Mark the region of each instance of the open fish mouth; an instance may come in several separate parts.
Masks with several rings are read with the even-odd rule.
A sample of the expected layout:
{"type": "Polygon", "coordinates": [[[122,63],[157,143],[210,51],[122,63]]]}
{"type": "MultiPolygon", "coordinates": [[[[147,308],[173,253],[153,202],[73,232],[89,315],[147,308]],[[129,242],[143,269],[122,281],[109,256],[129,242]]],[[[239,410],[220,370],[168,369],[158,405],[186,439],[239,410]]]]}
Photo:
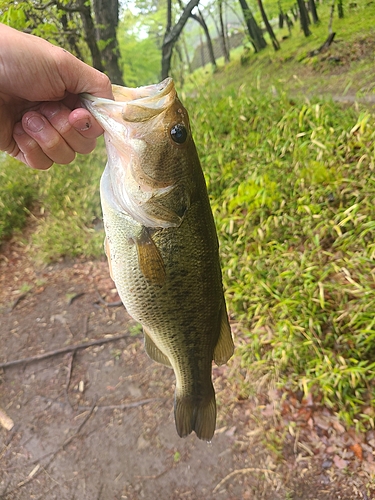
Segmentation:
{"type": "Polygon", "coordinates": [[[120,113],[122,120],[129,122],[143,122],[167,110],[175,102],[176,94],[172,78],[167,78],[161,82],[156,84],[135,88],[131,88],[112,85],[114,100],[96,97],[86,93],[81,94],[80,98],[83,106],[91,112],[105,130],[108,125],[108,116],[118,120],[120,113]]]}

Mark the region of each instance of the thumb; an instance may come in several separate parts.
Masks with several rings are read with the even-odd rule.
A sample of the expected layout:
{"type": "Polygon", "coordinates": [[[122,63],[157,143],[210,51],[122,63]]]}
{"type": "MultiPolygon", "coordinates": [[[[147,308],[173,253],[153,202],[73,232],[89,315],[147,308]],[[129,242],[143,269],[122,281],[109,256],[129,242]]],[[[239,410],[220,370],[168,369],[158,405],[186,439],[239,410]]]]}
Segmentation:
{"type": "Polygon", "coordinates": [[[73,94],[78,94],[86,92],[98,97],[113,99],[111,84],[110,80],[108,76],[92,67],[81,61],[71,54],[63,49],[56,47],[58,53],[56,59],[57,69],[67,91],[73,94]]]}

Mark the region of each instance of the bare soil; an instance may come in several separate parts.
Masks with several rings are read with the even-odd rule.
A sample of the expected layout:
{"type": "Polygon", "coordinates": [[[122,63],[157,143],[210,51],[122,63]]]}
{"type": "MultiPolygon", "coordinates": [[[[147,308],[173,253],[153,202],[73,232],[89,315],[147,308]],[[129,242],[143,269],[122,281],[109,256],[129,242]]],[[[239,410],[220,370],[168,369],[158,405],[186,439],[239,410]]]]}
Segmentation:
{"type": "MultiPolygon", "coordinates": [[[[161,499],[166,500],[231,499],[308,500],[374,498],[371,484],[374,471],[375,434],[359,435],[352,430],[345,429],[330,412],[311,399],[301,400],[295,395],[267,389],[249,398],[244,388],[248,383],[248,374],[241,369],[237,356],[226,367],[213,368],[218,404],[218,428],[212,443],[201,442],[193,435],[181,440],[175,431],[173,415],[174,377],[172,371],[151,361],[144,352],[141,332],[122,306],[110,307],[104,303],[119,301],[105,263],[85,261],[65,262],[38,269],[29,259],[23,247],[12,241],[3,247],[0,259],[0,363],[27,358],[64,347],[126,334],[124,338],[32,362],[25,362],[0,370],[0,422],[6,426],[6,416],[15,424],[12,429],[0,428],[0,500],[52,499],[71,500],[161,499]]],[[[237,343],[241,341],[234,323],[237,343]]]]}

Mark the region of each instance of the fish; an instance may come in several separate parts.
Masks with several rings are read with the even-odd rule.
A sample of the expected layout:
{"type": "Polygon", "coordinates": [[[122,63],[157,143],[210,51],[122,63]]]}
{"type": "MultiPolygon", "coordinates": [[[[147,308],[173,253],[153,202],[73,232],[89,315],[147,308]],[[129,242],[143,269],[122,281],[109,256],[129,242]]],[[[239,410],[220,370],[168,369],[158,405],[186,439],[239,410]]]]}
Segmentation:
{"type": "Polygon", "coordinates": [[[217,411],[212,376],[212,360],[218,365],[225,364],[233,354],[234,346],[223,289],[218,239],[204,176],[193,138],[188,114],[178,97],[172,77],[159,83],[136,88],[112,86],[114,101],[85,94],[81,94],[81,101],[103,128],[108,160],[100,182],[100,193],[105,233],[105,250],[108,260],[110,274],[128,314],[143,326],[145,350],[151,359],[173,369],[175,377],[174,417],[178,436],[185,437],[194,431],[199,439],[211,441],[215,431],[217,411]]]}

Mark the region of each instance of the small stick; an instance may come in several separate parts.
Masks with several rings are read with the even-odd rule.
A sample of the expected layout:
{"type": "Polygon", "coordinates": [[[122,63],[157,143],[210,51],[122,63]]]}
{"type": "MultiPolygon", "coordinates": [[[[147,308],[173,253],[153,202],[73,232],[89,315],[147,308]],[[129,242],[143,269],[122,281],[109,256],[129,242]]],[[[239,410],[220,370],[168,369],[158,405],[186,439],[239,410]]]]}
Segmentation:
{"type": "Polygon", "coordinates": [[[42,360],[55,356],[63,354],[70,352],[74,352],[78,350],[85,349],[92,346],[99,345],[123,339],[124,338],[131,337],[133,336],[127,333],[111,337],[99,339],[75,345],[66,346],[66,347],[44,353],[26,358],[0,363],[0,368],[6,368],[14,366],[21,364],[25,364],[42,360]]]}
{"type": "Polygon", "coordinates": [[[238,474],[245,474],[250,472],[267,473],[272,473],[278,475],[276,472],[269,469],[257,468],[245,468],[243,469],[238,469],[233,471],[222,479],[214,489],[213,494],[217,492],[223,484],[227,481],[232,477],[238,474]]]}
{"type": "Polygon", "coordinates": [[[14,427],[14,423],[10,417],[5,413],[5,411],[0,408],[0,426],[1,426],[7,430],[9,431],[14,427]]]}
{"type": "Polygon", "coordinates": [[[68,302],[68,306],[69,306],[77,299],[85,294],[85,292],[82,292],[78,293],[74,295],[70,298],[68,302]]]}
{"type": "Polygon", "coordinates": [[[98,296],[99,302],[107,307],[117,307],[122,305],[124,303],[120,300],[121,301],[111,302],[106,302],[102,297],[98,290],[96,289],[97,294],[98,296]]]}
{"type": "Polygon", "coordinates": [[[65,389],[67,397],[70,384],[72,372],[74,356],[75,356],[75,352],[74,350],[71,354],[69,362],[67,378],[66,383],[66,387],[65,389]]]}
{"type": "MultiPolygon", "coordinates": [[[[147,399],[134,402],[117,405],[97,405],[97,409],[109,410],[120,409],[124,409],[133,408],[145,405],[152,402],[159,401],[165,401],[165,399],[161,398],[149,398],[151,399],[147,399]]],[[[90,408],[91,407],[83,406],[78,406],[78,410],[86,410],[90,408]]]]}
{"type": "Polygon", "coordinates": [[[9,309],[10,313],[11,312],[14,310],[21,300],[22,300],[27,296],[29,292],[26,292],[17,297],[12,304],[9,309]]]}

